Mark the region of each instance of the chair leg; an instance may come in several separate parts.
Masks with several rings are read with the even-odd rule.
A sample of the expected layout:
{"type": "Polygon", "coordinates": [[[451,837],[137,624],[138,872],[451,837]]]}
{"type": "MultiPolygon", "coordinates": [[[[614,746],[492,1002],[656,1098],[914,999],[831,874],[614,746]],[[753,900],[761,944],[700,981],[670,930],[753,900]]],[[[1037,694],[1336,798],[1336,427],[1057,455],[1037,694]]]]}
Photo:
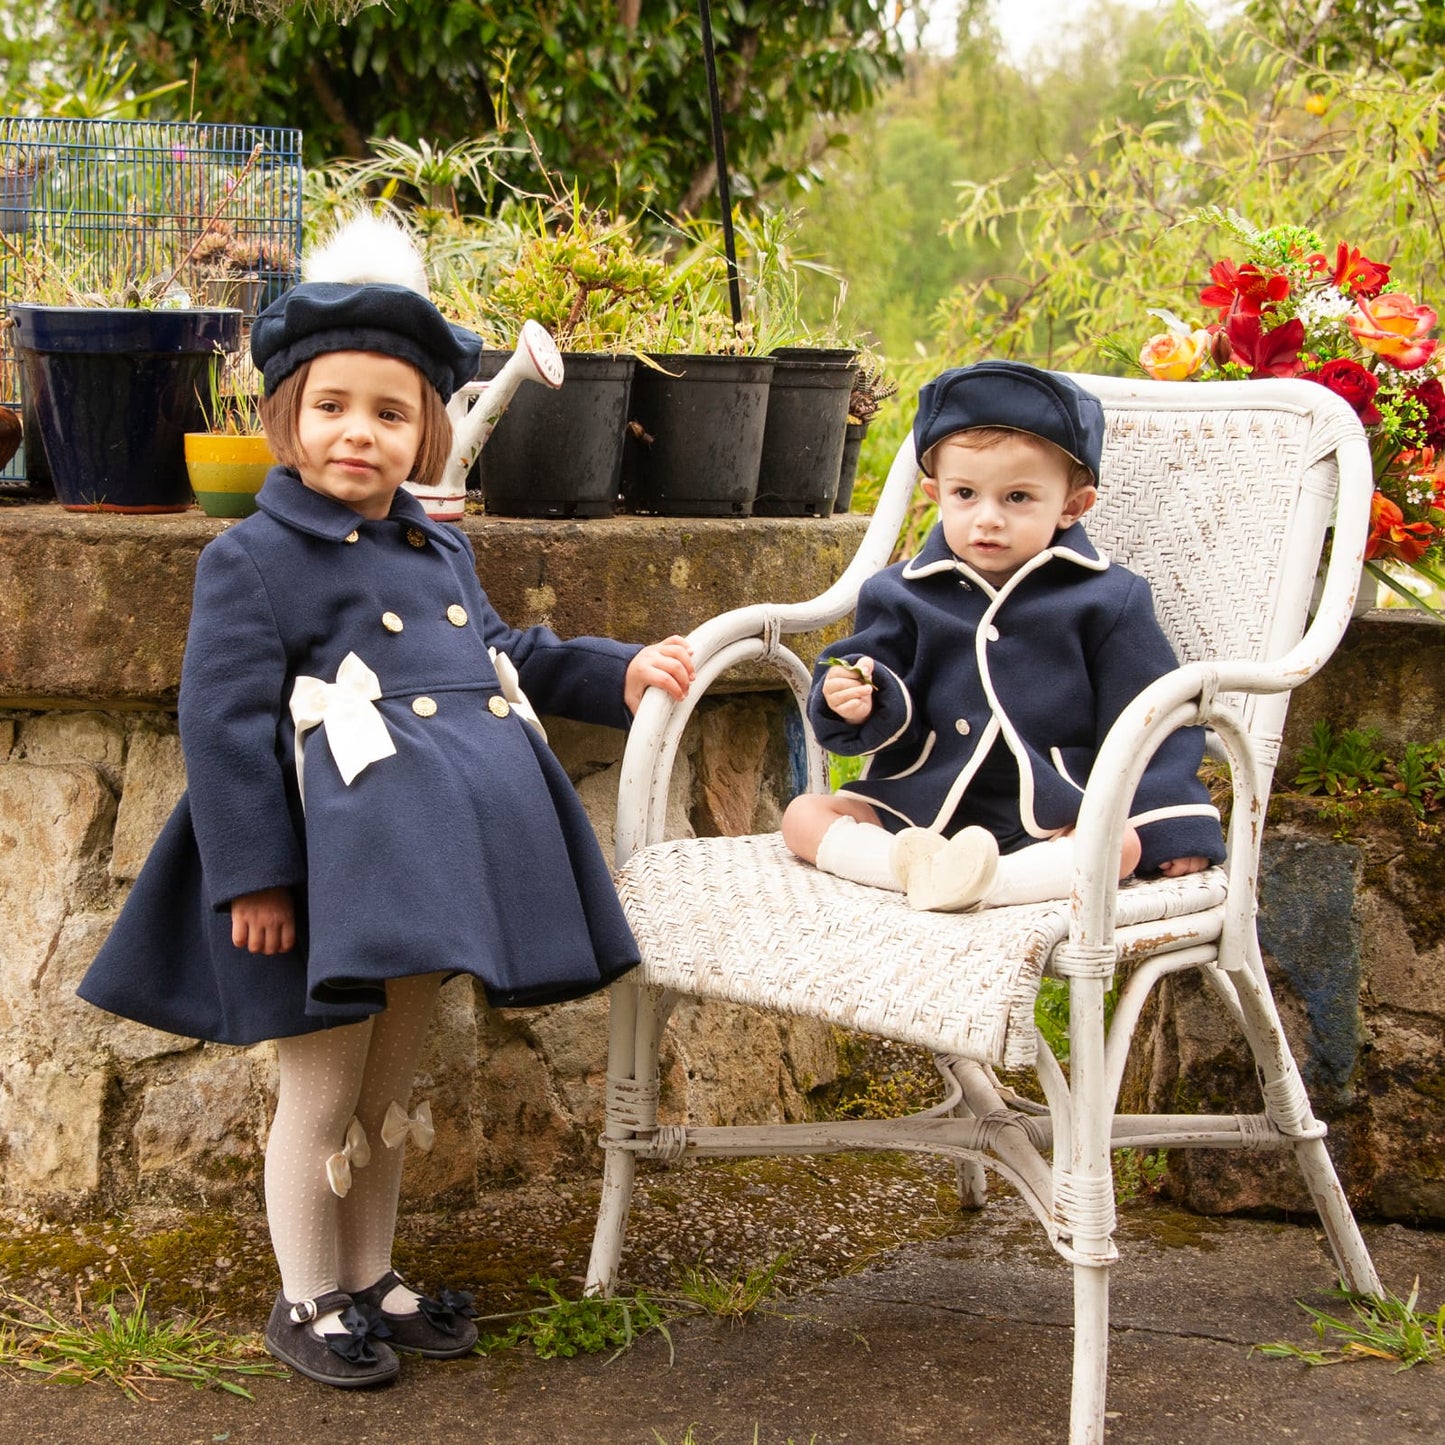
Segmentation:
{"type": "Polygon", "coordinates": [[[1292,1147],[1318,1213],[1345,1288],[1353,1292],[1382,1298],[1384,1293],[1382,1285],[1332,1162],[1321,1137],[1299,1141],[1292,1147]]]}
{"type": "Polygon", "coordinates": [[[1076,1264],[1074,1268],[1074,1341],[1069,1445],[1101,1445],[1104,1440],[1105,1410],[1108,1358],[1108,1266],[1076,1264]]]}
{"type": "Polygon", "coordinates": [[[603,1141],[605,1160],[599,1213],[583,1292],[610,1295],[616,1284],[635,1180],[635,1154],[620,1144],[635,1137],[642,1123],[636,1103],[639,1093],[646,1095],[648,1078],[652,1085],[654,1125],[657,1072],[656,1029],[652,1029],[653,1048],[639,1048],[639,1026],[644,1005],[638,985],[624,980],[610,989],[609,1048],[603,1141]]]}
{"type": "Polygon", "coordinates": [[[1238,995],[1244,1031],[1258,1070],[1267,1113],[1279,1128],[1294,1137],[1292,1148],[1317,1211],[1345,1286],[1356,1293],[1382,1296],[1383,1288],[1322,1138],[1297,1063],[1289,1047],[1271,994],[1257,982],[1264,974],[1256,936],[1250,934],[1245,941],[1250,967],[1230,974],[1238,995]]]}

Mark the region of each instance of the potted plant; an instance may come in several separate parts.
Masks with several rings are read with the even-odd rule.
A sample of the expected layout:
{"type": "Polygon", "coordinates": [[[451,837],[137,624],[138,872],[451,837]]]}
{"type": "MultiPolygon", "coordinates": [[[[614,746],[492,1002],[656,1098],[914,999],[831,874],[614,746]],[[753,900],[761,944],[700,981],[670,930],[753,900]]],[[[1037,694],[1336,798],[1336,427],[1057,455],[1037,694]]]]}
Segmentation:
{"type": "Polygon", "coordinates": [[[898,385],[885,379],[881,359],[865,350],[860,357],[849,398],[845,440],[841,459],[839,483],[833,509],[835,514],[848,512],[851,506],[861,446],[870,424],[882,402],[897,393],[898,385]]]}
{"type": "Polygon", "coordinates": [[[184,453],[189,482],[197,503],[208,516],[219,518],[241,518],[255,511],[256,495],[276,460],[262,429],[259,408],[262,381],[244,352],[231,356],[217,355],[212,361],[206,411],[210,424],[206,430],[185,433],[184,453]]]}
{"type": "MultiPolygon", "coordinates": [[[[242,166],[221,171],[201,162],[178,166],[174,176],[176,215],[186,223],[177,234],[144,217],[115,216],[113,230],[64,229],[24,244],[0,235],[21,279],[22,301],[8,307],[13,349],[21,364],[27,412],[40,439],[57,498],[67,509],[136,512],[181,512],[192,504],[182,438],[207,427],[206,403],[214,357],[240,348],[242,313],[239,308],[193,305],[197,281],[237,239],[226,211],[243,208],[250,176],[265,150],[258,142],[242,166]]],[[[259,250],[244,262],[268,259],[259,250]]]]}
{"type": "Polygon", "coordinates": [[[593,517],[611,515],[618,498],[635,351],[673,287],[668,266],[641,246],[630,224],[589,211],[575,193],[560,204],[523,213],[520,250],[485,291],[455,290],[445,308],[465,324],[475,326],[491,346],[482,357],[480,379],[491,380],[510,357],[524,321],[535,321],[546,329],[562,353],[564,381],[559,390],[524,386],[511,400],[480,453],[480,480],[487,511],[507,515],[593,517]]]}
{"type": "Polygon", "coordinates": [[[35,184],[50,162],[48,153],[36,153],[19,146],[13,147],[6,146],[0,154],[0,234],[19,234],[27,231],[30,223],[31,203],[35,184]]]}

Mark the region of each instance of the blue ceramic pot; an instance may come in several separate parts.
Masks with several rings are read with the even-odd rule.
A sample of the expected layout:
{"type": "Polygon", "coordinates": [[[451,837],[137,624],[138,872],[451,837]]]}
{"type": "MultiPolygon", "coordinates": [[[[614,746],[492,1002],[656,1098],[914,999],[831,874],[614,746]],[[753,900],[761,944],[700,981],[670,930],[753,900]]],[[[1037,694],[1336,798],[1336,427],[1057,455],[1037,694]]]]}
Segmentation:
{"type": "Polygon", "coordinates": [[[206,429],[203,398],[209,395],[209,367],[217,352],[237,350],[240,340],[240,310],[148,310],[124,308],[51,307],[17,303],[9,308],[14,346],[22,366],[26,391],[59,502],[70,511],[174,512],[190,507],[191,493],[184,457],[184,434],[206,429]]]}

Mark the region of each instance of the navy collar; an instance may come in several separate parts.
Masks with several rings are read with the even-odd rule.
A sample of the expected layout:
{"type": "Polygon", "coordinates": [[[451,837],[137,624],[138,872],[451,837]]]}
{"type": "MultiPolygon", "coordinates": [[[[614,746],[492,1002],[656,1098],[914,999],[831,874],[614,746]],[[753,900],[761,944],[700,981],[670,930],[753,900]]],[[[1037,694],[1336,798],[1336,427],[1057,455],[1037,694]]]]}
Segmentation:
{"type": "MultiPolygon", "coordinates": [[[[321,539],[341,543],[364,521],[357,513],[345,504],[305,486],[293,470],[277,465],[269,471],[257,499],[258,507],[276,520],[296,530],[321,539]]],[[[450,551],[461,551],[461,544],[454,529],[434,521],[427,516],[421,504],[410,492],[400,487],[395,495],[386,521],[421,530],[431,540],[450,551]]]]}
{"type": "MultiPolygon", "coordinates": [[[[957,572],[974,581],[981,581],[977,574],[953,554],[944,537],[942,525],[938,524],[933,528],[919,552],[905,564],[901,576],[910,581],[944,572],[957,572]]],[[[1089,540],[1080,521],[1057,531],[1050,548],[1041,556],[1073,563],[1089,570],[1102,571],[1109,566],[1108,560],[1100,555],[1089,540]]],[[[1035,558],[1035,566],[1043,564],[1035,558]]]]}

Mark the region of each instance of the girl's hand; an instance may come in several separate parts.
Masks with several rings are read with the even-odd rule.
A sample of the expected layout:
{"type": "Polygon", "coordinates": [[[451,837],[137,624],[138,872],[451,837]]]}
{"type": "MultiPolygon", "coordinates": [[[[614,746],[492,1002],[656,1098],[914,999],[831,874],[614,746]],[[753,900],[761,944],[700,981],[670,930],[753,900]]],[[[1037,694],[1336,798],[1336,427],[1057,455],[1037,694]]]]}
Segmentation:
{"type": "Polygon", "coordinates": [[[695,677],[691,648],[683,637],[674,635],[658,643],[643,647],[630,662],[625,674],[624,701],[629,713],[635,713],[647,688],[653,686],[661,687],[674,701],[685,698],[695,677]]]}
{"type": "Polygon", "coordinates": [[[823,680],[822,693],[825,703],[838,716],[850,724],[859,725],[871,715],[876,687],[872,681],[874,662],[870,657],[863,657],[851,664],[832,667],[823,680]]]}
{"type": "Polygon", "coordinates": [[[276,887],[239,896],[231,901],[233,946],[250,952],[271,955],[291,950],[295,945],[295,910],[291,890],[286,887],[276,887]]]}
{"type": "Polygon", "coordinates": [[[1209,866],[1208,860],[1201,856],[1189,856],[1165,861],[1158,866],[1158,872],[1164,877],[1179,877],[1203,871],[1209,866]]]}

